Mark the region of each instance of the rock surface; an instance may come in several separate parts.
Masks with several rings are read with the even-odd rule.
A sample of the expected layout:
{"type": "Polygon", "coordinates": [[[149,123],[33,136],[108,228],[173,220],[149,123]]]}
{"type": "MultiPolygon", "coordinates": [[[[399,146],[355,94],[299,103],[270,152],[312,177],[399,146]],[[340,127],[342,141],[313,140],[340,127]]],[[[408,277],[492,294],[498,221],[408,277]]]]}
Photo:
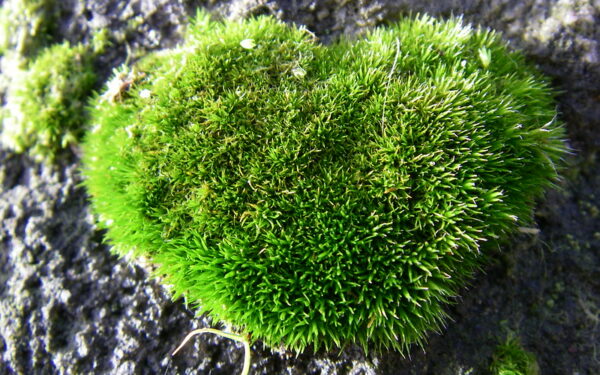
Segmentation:
{"type": "MultiPolygon", "coordinates": [[[[425,12],[441,17],[460,14],[469,22],[498,30],[551,77],[560,94],[558,107],[563,121],[567,123],[573,151],[564,174],[566,179],[539,204],[536,216],[539,233],[518,235],[492,257],[491,262],[463,293],[464,298],[449,309],[453,319],[442,333],[432,335],[423,349],[414,348],[409,359],[392,352],[366,354],[352,346],[336,353],[306,353],[299,356],[254,345],[253,374],[449,374],[486,373],[494,346],[511,332],[519,336],[525,347],[537,355],[542,374],[600,374],[600,164],[598,153],[600,146],[600,2],[591,0],[430,0],[410,1],[378,0],[240,0],[199,2],[190,0],[67,0],[58,2],[62,20],[54,39],[88,40],[93,30],[109,28],[116,37],[113,45],[97,64],[104,80],[117,65],[140,56],[147,51],[173,46],[178,42],[186,20],[194,14],[197,7],[205,7],[219,17],[244,17],[266,13],[308,27],[326,43],[342,33],[355,34],[412,12],[425,12]]],[[[195,338],[187,348],[171,360],[170,353],[190,330],[211,324],[207,319],[194,317],[181,301],[171,302],[168,291],[148,275],[149,266],[115,258],[102,242],[102,233],[95,228],[81,183],[77,153],[65,156],[57,165],[42,165],[4,149],[0,153],[0,239],[0,374],[75,374],[94,373],[127,374],[231,374],[240,372],[243,352],[240,345],[209,335],[195,338]]]]}

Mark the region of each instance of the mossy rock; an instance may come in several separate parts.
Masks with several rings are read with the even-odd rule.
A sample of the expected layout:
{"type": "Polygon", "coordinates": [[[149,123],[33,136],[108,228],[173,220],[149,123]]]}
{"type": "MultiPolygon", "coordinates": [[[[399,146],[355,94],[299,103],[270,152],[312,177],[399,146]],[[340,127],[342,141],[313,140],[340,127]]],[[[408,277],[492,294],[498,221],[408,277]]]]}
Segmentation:
{"type": "Polygon", "coordinates": [[[0,57],[9,51],[15,54],[18,58],[34,56],[42,47],[50,43],[54,37],[59,19],[59,7],[60,3],[55,0],[4,0],[0,5],[0,57]]]}
{"type": "Polygon", "coordinates": [[[96,75],[93,69],[93,54],[91,49],[81,44],[73,46],[66,42],[43,49],[37,57],[29,62],[23,70],[17,69],[15,75],[11,77],[7,91],[6,104],[0,117],[0,141],[7,147],[19,153],[27,152],[38,161],[52,160],[63,150],[76,143],[83,136],[87,119],[86,106],[96,81],[96,75]]]}
{"type": "Polygon", "coordinates": [[[564,152],[564,130],[556,120],[552,89],[518,52],[511,52],[497,34],[464,26],[460,20],[437,21],[426,16],[408,19],[355,40],[344,39],[323,47],[309,31],[266,18],[219,24],[201,14],[190,28],[183,46],[147,57],[135,69],[119,71],[105,93],[93,101],[93,129],[84,143],[84,172],[94,208],[117,254],[148,257],[159,266],[158,275],[192,306],[268,344],[296,350],[326,348],[354,343],[405,350],[413,343],[421,343],[428,331],[438,330],[445,320],[444,306],[453,300],[490,246],[530,219],[533,201],[557,178],[556,166],[564,152]]]}

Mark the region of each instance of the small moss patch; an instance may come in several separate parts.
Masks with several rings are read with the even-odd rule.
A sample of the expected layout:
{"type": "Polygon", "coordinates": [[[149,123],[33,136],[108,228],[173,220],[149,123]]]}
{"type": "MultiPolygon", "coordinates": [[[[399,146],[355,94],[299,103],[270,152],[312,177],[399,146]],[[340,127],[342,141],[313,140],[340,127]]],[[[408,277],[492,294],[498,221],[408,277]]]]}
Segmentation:
{"type": "Polygon", "coordinates": [[[84,172],[95,210],[117,253],[147,256],[157,263],[165,282],[192,305],[270,345],[299,350],[356,343],[405,350],[413,343],[421,343],[428,331],[439,330],[445,318],[444,309],[475,270],[485,249],[530,219],[533,202],[556,177],[556,166],[564,152],[564,130],[556,120],[552,93],[544,79],[516,52],[511,52],[495,33],[469,28],[459,20],[439,21],[423,16],[377,30],[356,41],[343,39],[330,46],[321,45],[310,32],[267,18],[220,23],[200,15],[189,31],[183,46],[148,57],[134,69],[123,68],[93,103],[93,129],[85,141],[84,172]]]}
{"type": "Polygon", "coordinates": [[[59,3],[55,0],[5,0],[0,8],[0,56],[10,51],[22,57],[30,57],[37,53],[39,49],[51,42],[58,19],[58,7],[59,3]]]}
{"type": "Polygon", "coordinates": [[[533,354],[525,350],[517,339],[511,337],[506,340],[506,342],[497,346],[494,355],[492,364],[490,370],[492,375],[539,375],[540,371],[536,358],[533,354]]]}
{"type": "Polygon", "coordinates": [[[11,78],[7,92],[6,105],[2,114],[1,139],[4,145],[18,152],[28,152],[38,160],[51,159],[62,149],[77,141],[83,135],[86,119],[85,105],[97,80],[92,65],[92,54],[88,47],[80,44],[72,47],[68,42],[45,49],[22,70],[17,70],[15,76],[11,78]]]}

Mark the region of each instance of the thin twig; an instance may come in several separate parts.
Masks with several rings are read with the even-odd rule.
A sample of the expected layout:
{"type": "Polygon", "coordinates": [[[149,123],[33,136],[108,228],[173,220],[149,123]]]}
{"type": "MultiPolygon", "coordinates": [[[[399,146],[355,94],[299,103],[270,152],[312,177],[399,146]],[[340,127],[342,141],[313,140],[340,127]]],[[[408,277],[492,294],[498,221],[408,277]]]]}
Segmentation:
{"type": "Polygon", "coordinates": [[[179,346],[171,355],[174,356],[183,348],[190,339],[196,335],[204,333],[212,333],[235,341],[240,342],[244,345],[245,352],[243,369],[242,370],[242,375],[248,375],[250,370],[251,360],[251,354],[249,342],[247,337],[241,335],[230,333],[224,332],[216,329],[208,328],[203,328],[194,330],[187,335],[179,346]]]}
{"type": "Polygon", "coordinates": [[[396,38],[396,52],[394,60],[387,80],[382,112],[381,126],[382,134],[385,135],[385,109],[387,101],[389,88],[391,81],[394,70],[395,72],[397,62],[400,52],[400,42],[398,38],[396,38]]]}

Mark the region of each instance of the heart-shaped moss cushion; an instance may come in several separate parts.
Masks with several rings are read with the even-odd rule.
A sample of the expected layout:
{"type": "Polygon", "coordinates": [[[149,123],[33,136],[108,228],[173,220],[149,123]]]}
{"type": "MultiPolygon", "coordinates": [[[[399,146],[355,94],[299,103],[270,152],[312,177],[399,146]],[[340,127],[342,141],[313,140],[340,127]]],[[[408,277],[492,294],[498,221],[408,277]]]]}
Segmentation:
{"type": "Polygon", "coordinates": [[[345,39],[325,47],[310,32],[267,18],[219,24],[199,15],[181,47],[147,57],[136,69],[118,71],[105,93],[94,101],[93,128],[86,140],[84,172],[95,209],[117,253],[147,257],[157,264],[166,284],[199,310],[269,344],[295,349],[340,346],[350,342],[403,349],[442,325],[445,307],[477,266],[482,250],[531,217],[531,203],[556,177],[555,164],[564,152],[563,129],[556,123],[552,94],[544,80],[492,32],[471,29],[457,20],[442,22],[426,17],[408,19],[355,40],[345,39]]]}

